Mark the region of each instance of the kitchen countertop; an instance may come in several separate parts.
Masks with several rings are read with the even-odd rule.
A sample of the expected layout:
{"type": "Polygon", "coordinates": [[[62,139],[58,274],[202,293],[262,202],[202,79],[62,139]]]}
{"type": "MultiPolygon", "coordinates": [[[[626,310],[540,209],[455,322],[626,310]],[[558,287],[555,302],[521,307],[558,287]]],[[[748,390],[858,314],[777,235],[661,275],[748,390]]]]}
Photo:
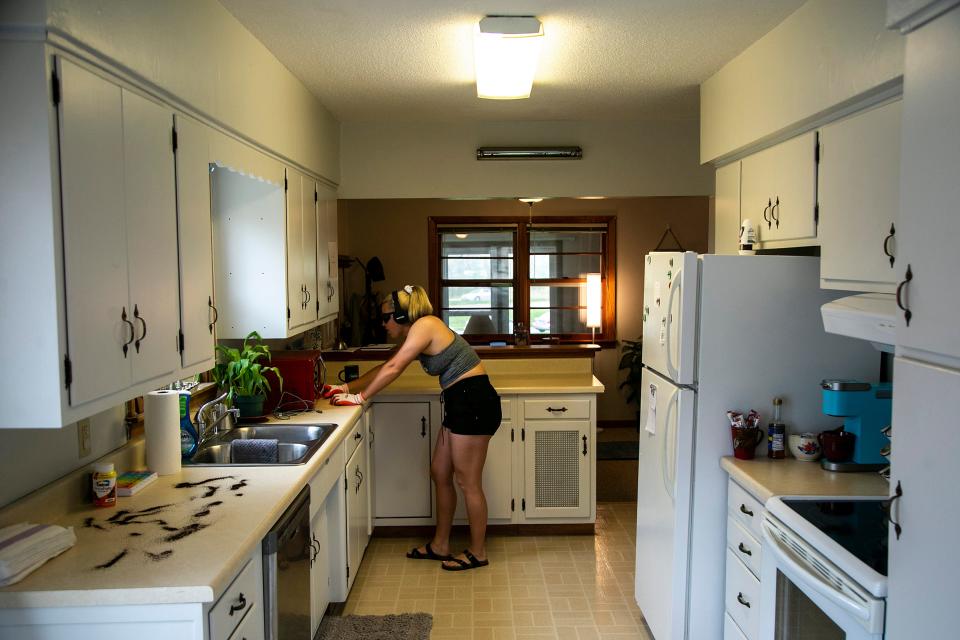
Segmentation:
{"type": "MultiPolygon", "coordinates": [[[[281,424],[334,423],[340,425],[306,464],[293,466],[209,467],[183,467],[179,473],[160,477],[133,497],[119,497],[115,508],[99,508],[82,504],[51,523],[73,528],[78,540],[74,547],[51,560],[17,584],[0,589],[0,608],[13,608],[213,602],[223,593],[238,570],[275,522],[347,434],[362,412],[359,407],[331,407],[324,400],[316,405],[323,411],[303,413],[281,424]]],[[[144,446],[142,440],[127,446],[144,446]]]]}
{"type": "Polygon", "coordinates": [[[752,460],[743,460],[728,455],[719,461],[722,468],[740,485],[763,502],[774,496],[805,495],[860,496],[889,496],[889,484],[875,472],[836,473],[823,470],[818,462],[803,462],[790,458],[779,460],[760,458],[752,460]]]}
{"type": "MultiPolygon", "coordinates": [[[[593,375],[550,374],[522,375],[492,374],[488,377],[499,394],[527,394],[602,393],[606,387],[593,375]]],[[[440,389],[438,378],[424,375],[411,375],[403,374],[374,397],[374,402],[383,396],[398,395],[417,395],[428,394],[439,395],[440,389]]]]}

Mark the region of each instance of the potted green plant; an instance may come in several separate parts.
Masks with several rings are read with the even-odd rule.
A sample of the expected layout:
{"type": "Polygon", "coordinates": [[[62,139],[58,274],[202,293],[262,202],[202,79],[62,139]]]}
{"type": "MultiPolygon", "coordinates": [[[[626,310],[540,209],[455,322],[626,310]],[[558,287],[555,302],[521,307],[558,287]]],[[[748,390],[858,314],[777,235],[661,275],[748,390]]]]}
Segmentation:
{"type": "Polygon", "coordinates": [[[262,337],[254,330],[244,340],[240,349],[217,344],[216,350],[221,355],[214,369],[214,377],[219,387],[228,393],[228,398],[239,411],[241,417],[254,417],[262,415],[266,392],[270,390],[270,384],[265,374],[270,371],[275,374],[282,388],[282,378],[277,368],[268,366],[263,361],[269,362],[271,358],[268,346],[262,343],[262,337]]]}
{"type": "Polygon", "coordinates": [[[627,370],[625,379],[619,384],[618,389],[627,388],[626,403],[635,403],[637,407],[637,424],[639,429],[640,414],[639,409],[640,404],[639,398],[641,379],[643,367],[642,360],[642,339],[635,341],[624,340],[618,370],[627,370]]]}

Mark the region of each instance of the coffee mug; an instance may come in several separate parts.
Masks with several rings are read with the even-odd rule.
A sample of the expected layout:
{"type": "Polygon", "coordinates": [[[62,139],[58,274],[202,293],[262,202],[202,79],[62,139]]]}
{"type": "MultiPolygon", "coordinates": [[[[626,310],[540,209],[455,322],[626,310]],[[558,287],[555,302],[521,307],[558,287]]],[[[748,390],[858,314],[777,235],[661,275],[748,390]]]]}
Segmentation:
{"type": "Polygon", "coordinates": [[[821,446],[817,434],[808,432],[801,435],[793,434],[788,437],[789,448],[791,453],[797,460],[804,461],[815,461],[821,456],[821,446]]]}
{"type": "Polygon", "coordinates": [[[359,365],[345,365],[343,370],[340,371],[337,376],[340,382],[348,383],[353,380],[359,378],[359,365]]]}
{"type": "Polygon", "coordinates": [[[822,449],[823,455],[828,461],[837,463],[849,461],[853,456],[856,437],[853,433],[839,429],[835,430],[821,432],[818,437],[822,449]]]}
{"type": "Polygon", "coordinates": [[[741,428],[731,427],[734,450],[734,456],[739,459],[749,460],[754,458],[756,448],[765,437],[763,430],[755,427],[751,428],[741,428]]]}

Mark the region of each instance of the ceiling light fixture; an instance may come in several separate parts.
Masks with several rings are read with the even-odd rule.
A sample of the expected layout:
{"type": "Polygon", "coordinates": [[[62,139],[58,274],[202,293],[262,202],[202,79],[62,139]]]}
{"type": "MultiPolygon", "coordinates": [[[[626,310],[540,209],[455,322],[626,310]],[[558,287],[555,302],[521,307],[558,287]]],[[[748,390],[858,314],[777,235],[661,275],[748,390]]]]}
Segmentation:
{"type": "Polygon", "coordinates": [[[529,98],[543,37],[543,28],[541,22],[533,16],[487,16],[480,20],[475,31],[474,44],[475,68],[478,97],[490,99],[518,99],[529,98]]]}

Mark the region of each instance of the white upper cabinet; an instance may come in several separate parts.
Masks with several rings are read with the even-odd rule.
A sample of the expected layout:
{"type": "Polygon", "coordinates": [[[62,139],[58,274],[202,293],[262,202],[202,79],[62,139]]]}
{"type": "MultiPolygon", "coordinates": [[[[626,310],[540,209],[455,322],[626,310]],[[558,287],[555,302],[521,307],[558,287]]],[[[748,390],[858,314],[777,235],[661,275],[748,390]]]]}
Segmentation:
{"type": "MultiPolygon", "coordinates": [[[[713,244],[712,253],[721,254],[738,254],[738,236],[741,219],[740,191],[741,185],[741,163],[737,161],[716,169],[715,184],[715,213],[713,227],[713,244]]],[[[758,220],[751,220],[756,225],[758,220]]]]}
{"type": "Polygon", "coordinates": [[[758,239],[763,249],[814,244],[817,236],[816,201],[816,133],[809,132],[744,158],[741,163],[741,198],[740,215],[742,219],[750,218],[758,231],[758,239]]]}
{"type": "Polygon", "coordinates": [[[957,320],[960,310],[957,276],[960,271],[960,255],[956,247],[960,232],[960,108],[960,9],[955,9],[908,34],[903,100],[900,221],[897,226],[896,278],[900,283],[898,299],[903,308],[897,330],[898,355],[907,355],[960,368],[960,331],[957,320]]]}
{"type": "Polygon", "coordinates": [[[821,284],[823,288],[893,293],[896,285],[896,236],[900,194],[900,134],[901,102],[897,101],[852,116],[824,127],[820,132],[820,162],[818,180],[818,196],[820,208],[821,284]]]}
{"type": "Polygon", "coordinates": [[[287,217],[286,226],[287,250],[287,274],[288,304],[290,308],[289,328],[302,330],[316,324],[318,303],[317,286],[317,198],[314,180],[288,167],[286,174],[285,191],[287,217]]]}
{"type": "Polygon", "coordinates": [[[337,203],[335,190],[320,183],[316,183],[318,197],[317,208],[318,219],[317,234],[317,257],[318,317],[321,322],[326,322],[335,318],[339,309],[339,280],[337,228],[337,203]]]}
{"type": "Polygon", "coordinates": [[[182,349],[181,354],[182,366],[191,373],[212,368],[214,361],[216,311],[213,286],[212,234],[210,204],[209,133],[205,126],[190,118],[178,115],[175,119],[177,135],[176,161],[177,173],[177,218],[179,242],[182,349]]]}
{"type": "Polygon", "coordinates": [[[0,417],[0,427],[59,427],[121,403],[181,376],[176,192],[171,110],[65,57],[54,57],[42,43],[3,44],[3,85],[19,97],[4,107],[5,123],[12,129],[28,131],[31,136],[3,148],[4,173],[10,170],[11,184],[4,183],[3,210],[22,211],[5,252],[4,273],[23,272],[22,265],[43,262],[23,278],[29,287],[12,287],[4,293],[4,307],[15,312],[0,314],[0,333],[9,367],[30,379],[38,400],[27,404],[5,393],[17,393],[15,385],[3,385],[5,404],[14,408],[0,417]],[[18,315],[26,318],[43,337],[30,337],[18,315]],[[22,172],[39,173],[47,182],[26,179],[22,172]],[[7,62],[20,70],[9,76],[7,62]],[[32,74],[42,75],[40,86],[32,74]]]}

